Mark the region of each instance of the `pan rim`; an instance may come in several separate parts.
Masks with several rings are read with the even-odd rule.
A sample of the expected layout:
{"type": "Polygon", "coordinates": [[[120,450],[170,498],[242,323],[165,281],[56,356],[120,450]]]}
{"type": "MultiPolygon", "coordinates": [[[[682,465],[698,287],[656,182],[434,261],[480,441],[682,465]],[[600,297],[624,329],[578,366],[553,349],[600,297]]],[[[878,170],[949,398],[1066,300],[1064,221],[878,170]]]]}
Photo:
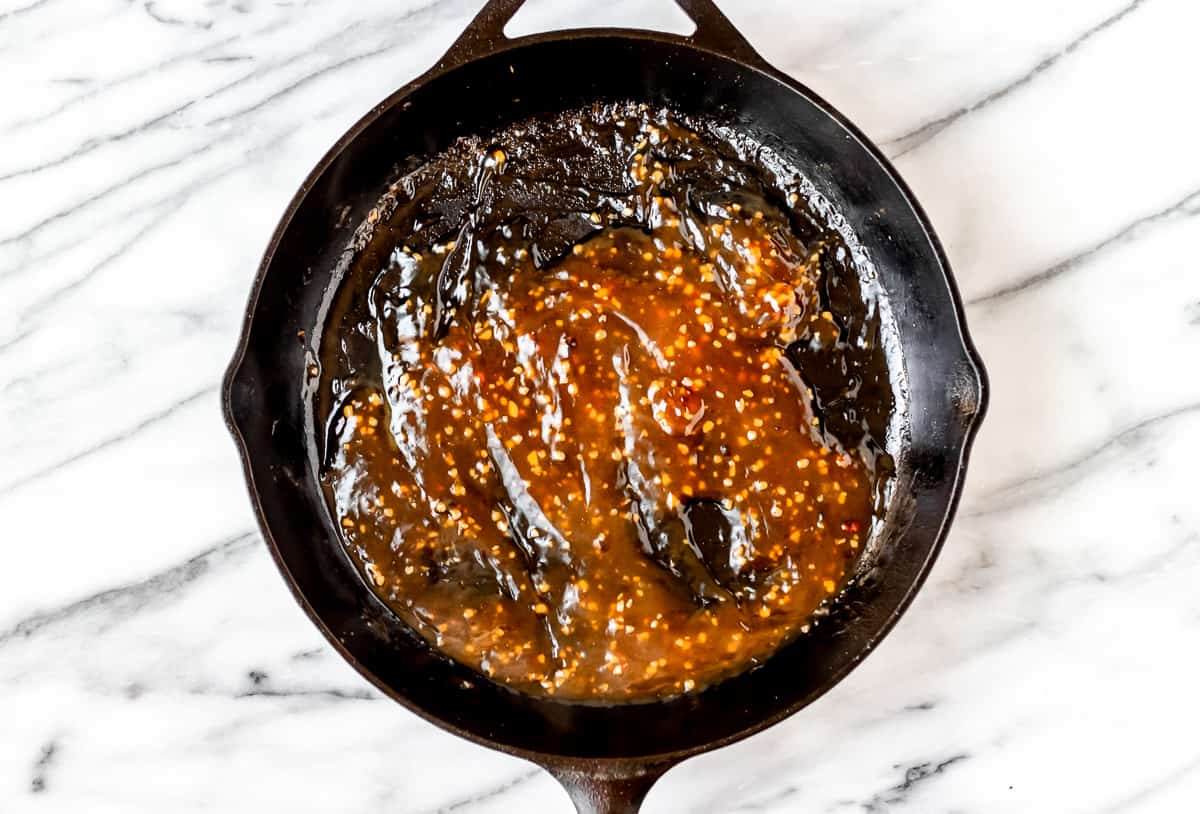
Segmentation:
{"type": "Polygon", "coordinates": [[[221,404],[224,421],[236,444],[257,524],[274,561],[297,603],[341,657],[382,693],[430,723],[467,740],[550,767],[569,767],[584,762],[612,767],[671,766],[689,757],[745,739],[799,712],[837,685],[882,643],[914,601],[940,554],[960,501],[970,453],[988,406],[989,388],[986,370],[968,331],[964,305],[942,245],[919,201],[882,151],[845,116],[803,84],[761,60],[751,62],[704,46],[686,37],[637,29],[605,28],[551,32],[509,39],[483,54],[462,60],[443,60],[372,107],[330,147],[305,178],[289,202],[271,236],[255,274],[235,350],[221,382],[221,404]],[[945,508],[926,555],[892,611],[878,624],[852,658],[847,659],[825,682],[773,712],[724,737],[668,752],[616,757],[581,757],[523,748],[470,731],[432,713],[394,689],[351,653],[308,602],[287,564],[266,516],[254,472],[250,445],[237,420],[234,391],[244,371],[263,288],[276,254],[296,215],[329,167],[375,122],[427,84],[474,63],[529,48],[581,40],[611,40],[618,44],[639,41],[688,49],[759,74],[784,86],[790,92],[800,96],[844,130],[878,165],[909,206],[940,267],[940,281],[948,290],[960,353],[974,377],[976,399],[971,412],[965,418],[945,508]]]}

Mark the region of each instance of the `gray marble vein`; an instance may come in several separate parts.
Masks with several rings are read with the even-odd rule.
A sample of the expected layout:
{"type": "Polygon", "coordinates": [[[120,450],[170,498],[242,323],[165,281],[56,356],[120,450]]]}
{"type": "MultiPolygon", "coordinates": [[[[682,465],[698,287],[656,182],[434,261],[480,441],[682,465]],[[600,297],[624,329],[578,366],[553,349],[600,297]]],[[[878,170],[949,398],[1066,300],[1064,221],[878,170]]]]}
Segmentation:
{"type": "Polygon", "coordinates": [[[0,172],[0,182],[31,175],[44,170],[57,167],[87,155],[104,146],[124,141],[153,129],[193,106],[195,100],[188,100],[177,105],[166,111],[157,113],[150,118],[124,129],[87,139],[77,147],[63,154],[48,158],[36,163],[5,172],[0,172]]]}
{"type": "MultiPolygon", "coordinates": [[[[63,209],[49,215],[18,232],[0,238],[0,246],[22,242],[36,235],[42,230],[52,226],[63,220],[84,212],[90,207],[115,193],[119,192],[162,171],[180,166],[219,145],[222,140],[218,137],[187,151],[180,155],[139,170],[63,209]]],[[[0,277],[13,273],[22,269],[10,269],[5,271],[0,271],[0,277]]],[[[24,269],[31,270],[37,266],[30,262],[24,269]]],[[[34,262],[46,258],[39,256],[34,262]]],[[[130,213],[121,213],[123,217],[130,213]]]]}
{"type": "Polygon", "coordinates": [[[1092,245],[1047,268],[973,297],[967,303],[972,306],[993,304],[1007,301],[1025,292],[1078,270],[1105,252],[1140,236],[1148,229],[1178,218],[1191,218],[1200,213],[1200,188],[1188,193],[1180,199],[1155,212],[1138,217],[1092,245]]]}
{"type": "Polygon", "coordinates": [[[430,810],[430,814],[447,814],[451,812],[471,810],[477,808],[480,804],[493,801],[505,795],[541,774],[541,770],[530,770],[504,781],[497,785],[479,791],[467,796],[452,800],[430,810]]]}
{"type": "Polygon", "coordinates": [[[1200,414],[1200,403],[1188,403],[1139,420],[1119,429],[1092,448],[1073,458],[1047,469],[1034,472],[994,488],[984,495],[975,497],[967,514],[972,517],[984,516],[1008,510],[1033,500],[1051,497],[1076,484],[1084,477],[1108,454],[1115,451],[1125,453],[1137,451],[1141,442],[1147,438],[1148,433],[1178,420],[1188,419],[1200,414]]]}
{"type": "Polygon", "coordinates": [[[1150,783],[1112,805],[1099,810],[1095,814],[1128,814],[1134,812],[1147,810],[1146,804],[1159,795],[1200,772],[1200,755],[1150,783]]]}
{"type": "Polygon", "coordinates": [[[108,620],[119,619],[140,611],[163,597],[207,575],[215,565],[228,563],[229,559],[245,552],[256,538],[254,532],[242,532],[223,539],[181,563],[164,571],[133,583],[107,589],[59,608],[43,611],[20,620],[6,630],[0,630],[0,648],[13,641],[29,639],[58,624],[86,616],[90,621],[102,618],[108,620]]]}
{"type": "Polygon", "coordinates": [[[877,794],[862,804],[862,810],[867,814],[893,811],[894,807],[906,804],[914,791],[925,786],[956,764],[969,759],[968,754],[955,754],[937,761],[928,761],[905,767],[895,767],[903,772],[903,779],[895,785],[877,794]]]}
{"type": "Polygon", "coordinates": [[[147,429],[171,418],[181,411],[204,399],[215,401],[217,385],[209,384],[168,405],[115,434],[98,440],[93,444],[66,457],[41,468],[22,473],[20,477],[5,483],[0,483],[0,497],[26,488],[40,480],[56,473],[64,468],[130,439],[147,429]]]}
{"type": "Polygon", "coordinates": [[[921,125],[885,143],[891,157],[897,159],[921,147],[960,119],[983,109],[1004,99],[1014,92],[1033,82],[1060,62],[1075,52],[1091,39],[1115,25],[1142,6],[1148,0],[1132,0],[1128,4],[1080,34],[1054,53],[1039,62],[1029,70],[1013,80],[965,106],[921,125]]]}
{"type": "MultiPolygon", "coordinates": [[[[218,62],[228,58],[219,55],[209,56],[213,51],[218,51],[238,41],[242,36],[230,36],[198,47],[174,54],[167,58],[106,81],[96,82],[82,77],[76,81],[87,85],[87,89],[70,97],[51,109],[28,118],[18,119],[8,124],[5,132],[16,132],[48,121],[77,105],[99,95],[120,90],[126,85],[156,74],[179,64],[186,64],[199,58],[206,62],[214,61],[218,62]]],[[[271,29],[261,29],[252,35],[266,34],[271,29]]]]}
{"type": "Polygon", "coordinates": [[[76,278],[48,291],[24,306],[18,318],[20,324],[31,321],[44,322],[54,309],[73,296],[107,268],[118,262],[129,250],[138,245],[152,232],[161,226],[181,208],[186,201],[178,195],[149,208],[145,222],[139,225],[132,235],[76,278]]]}
{"type": "Polygon", "coordinates": [[[47,779],[61,745],[55,740],[50,740],[42,746],[33,766],[33,771],[29,786],[30,793],[36,793],[46,792],[47,784],[47,779]]]}
{"type": "Polygon", "coordinates": [[[36,0],[34,2],[5,11],[0,12],[0,23],[22,15],[34,11],[52,1],[53,0],[36,0]]]}

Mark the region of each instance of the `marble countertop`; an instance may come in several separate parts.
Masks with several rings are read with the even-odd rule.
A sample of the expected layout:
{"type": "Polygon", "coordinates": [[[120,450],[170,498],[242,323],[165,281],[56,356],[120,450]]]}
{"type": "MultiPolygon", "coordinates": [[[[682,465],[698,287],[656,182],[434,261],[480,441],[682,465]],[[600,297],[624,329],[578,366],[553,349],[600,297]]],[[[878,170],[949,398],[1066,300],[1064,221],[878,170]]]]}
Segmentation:
{"type": "MultiPolygon", "coordinates": [[[[5,558],[0,573],[0,812],[489,812],[570,810],[564,791],[533,766],[451,737],[381,697],[335,655],[291,600],[257,534],[234,449],[220,418],[217,393],[260,254],[284,206],[318,157],[371,105],[434,62],[481,0],[0,0],[0,510],[5,558]]],[[[1195,467],[1200,440],[1200,113],[1192,78],[1200,74],[1200,5],[1189,0],[728,2],[721,3],[762,54],[840,107],[892,156],[933,219],[953,264],[994,390],[958,518],[941,559],[915,605],[875,656],[812,707],[770,731],[672,770],[649,795],[646,812],[1036,812],[1106,814],[1194,811],[1200,794],[1200,478],[1195,467]]],[[[668,0],[533,1],[513,24],[518,31],[606,23],[678,28],[682,19],[668,0]]]]}

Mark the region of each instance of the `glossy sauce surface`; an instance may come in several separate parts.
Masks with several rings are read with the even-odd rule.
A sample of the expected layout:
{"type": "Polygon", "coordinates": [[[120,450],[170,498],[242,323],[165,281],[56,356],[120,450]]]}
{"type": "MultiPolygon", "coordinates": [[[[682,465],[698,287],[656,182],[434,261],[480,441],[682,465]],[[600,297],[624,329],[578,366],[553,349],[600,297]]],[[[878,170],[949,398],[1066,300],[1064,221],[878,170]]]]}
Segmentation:
{"type": "Polygon", "coordinates": [[[466,142],[405,178],[379,216],[386,222],[357,261],[326,329],[322,369],[328,379],[326,480],[330,505],[348,550],[380,597],[443,653],[519,690],[571,699],[620,701],[689,692],[756,663],[805,628],[817,608],[844,587],[871,527],[886,466],[881,429],[891,406],[876,310],[859,285],[842,237],[813,216],[798,221],[799,195],[770,186],[719,132],[659,111],[623,106],[571,113],[548,123],[515,126],[489,142],[466,142]],[[865,411],[857,403],[863,393],[875,399],[865,411]]]}

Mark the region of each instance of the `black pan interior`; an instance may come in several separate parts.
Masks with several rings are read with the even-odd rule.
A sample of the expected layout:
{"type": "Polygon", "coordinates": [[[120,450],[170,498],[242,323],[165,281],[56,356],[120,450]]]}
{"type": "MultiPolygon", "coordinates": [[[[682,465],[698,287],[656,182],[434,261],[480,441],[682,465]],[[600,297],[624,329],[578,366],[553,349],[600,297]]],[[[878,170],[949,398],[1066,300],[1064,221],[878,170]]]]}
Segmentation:
{"type": "Polygon", "coordinates": [[[917,587],[938,546],[953,503],[971,430],[981,407],[982,375],[965,338],[958,302],[940,249],[906,190],[868,146],[819,100],[780,78],[672,40],[621,34],[590,33],[523,44],[435,77],[382,103],[331,155],[283,222],[261,270],[241,358],[234,361],[227,383],[227,412],[241,444],[266,537],[302,603],[342,652],[365,676],[400,701],[462,735],[519,753],[589,758],[617,758],[685,754],[753,732],[815,699],[857,663],[888,628],[917,587]],[[831,617],[757,668],[693,696],[658,703],[609,707],[573,704],[516,695],[433,653],[373,596],[336,543],[315,473],[317,451],[305,383],[330,292],[344,266],[352,233],[391,181],[415,158],[436,154],[464,134],[483,133],[524,117],[583,106],[594,101],[642,101],[729,120],[770,144],[799,168],[836,205],[871,258],[891,308],[907,392],[898,394],[909,409],[889,449],[898,462],[892,506],[870,568],[831,617]]]}

